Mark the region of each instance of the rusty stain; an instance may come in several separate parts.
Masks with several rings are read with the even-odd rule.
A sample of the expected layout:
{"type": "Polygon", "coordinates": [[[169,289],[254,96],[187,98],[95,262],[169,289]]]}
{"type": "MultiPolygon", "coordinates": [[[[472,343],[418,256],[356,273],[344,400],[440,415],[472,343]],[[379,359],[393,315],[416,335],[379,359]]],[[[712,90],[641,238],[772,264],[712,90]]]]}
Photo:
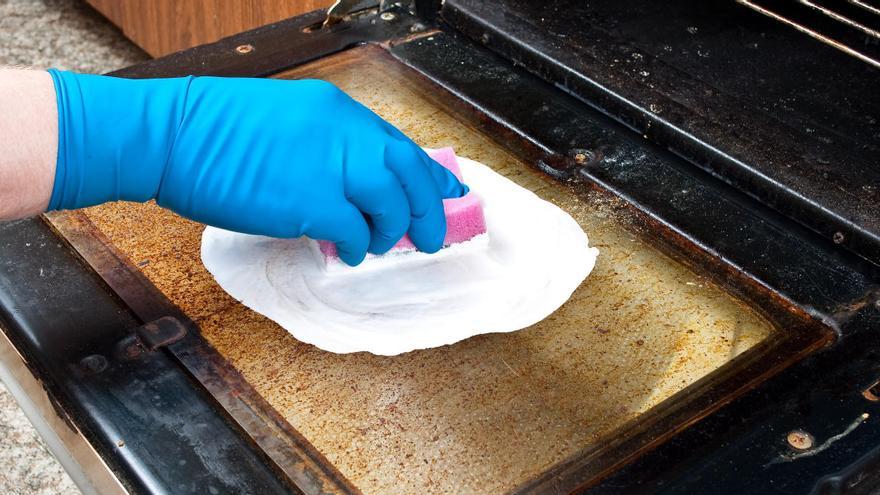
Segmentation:
{"type": "Polygon", "coordinates": [[[150,204],[116,203],[88,209],[87,215],[119,250],[136,260],[151,260],[140,269],[159,289],[201,327],[203,335],[294,428],[363,492],[439,493],[452,491],[485,492],[507,491],[536,476],[554,464],[600,442],[604,435],[632,420],[745,351],[764,341],[774,330],[765,319],[708,281],[696,289],[685,284],[700,277],[634,235],[616,200],[597,193],[586,200],[513,157],[484,136],[426,99],[398,67],[359,58],[370,51],[355,49],[281,77],[321,77],[332,81],[425,146],[454,146],[461,155],[476,159],[569,212],[590,235],[591,242],[603,246],[595,271],[563,307],[546,320],[520,333],[483,335],[453,345],[389,358],[365,354],[333,355],[297,341],[271,321],[247,309],[223,292],[199,262],[201,226],[150,204]],[[502,358],[510,373],[500,377],[497,363],[501,354],[529,373],[519,373],[502,358]],[[635,334],[640,337],[638,346],[627,346],[635,334]]]}
{"type": "Polygon", "coordinates": [[[880,381],[873,384],[862,392],[863,397],[868,400],[872,402],[876,402],[880,401],[880,381]]]}
{"type": "Polygon", "coordinates": [[[812,448],[814,443],[814,439],[812,435],[802,430],[795,430],[788,433],[786,438],[789,445],[793,448],[799,450],[806,450],[812,448]]]}

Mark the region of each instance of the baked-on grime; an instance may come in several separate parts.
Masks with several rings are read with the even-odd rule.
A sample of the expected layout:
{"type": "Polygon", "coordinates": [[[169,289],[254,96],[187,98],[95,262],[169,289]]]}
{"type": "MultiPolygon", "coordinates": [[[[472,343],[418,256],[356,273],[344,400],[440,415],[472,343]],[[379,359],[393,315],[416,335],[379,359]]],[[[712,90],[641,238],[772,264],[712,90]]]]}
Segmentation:
{"type": "Polygon", "coordinates": [[[521,332],[478,336],[449,346],[387,357],[363,353],[336,355],[297,341],[281,327],[235,301],[220,288],[199,261],[202,227],[150,204],[112,203],[86,211],[90,218],[152,282],[199,325],[202,334],[292,426],[364,493],[496,493],[508,491],[583,449],[604,444],[601,438],[769,337],[775,330],[764,318],[708,280],[665,255],[624,226],[619,205],[599,194],[580,196],[511,155],[474,128],[434,104],[410,70],[382,56],[383,50],[363,46],[280,75],[284,78],[316,77],[330,80],[425,147],[454,146],[456,152],[487,165],[573,215],[602,253],[591,276],[553,316],[521,332]]]}

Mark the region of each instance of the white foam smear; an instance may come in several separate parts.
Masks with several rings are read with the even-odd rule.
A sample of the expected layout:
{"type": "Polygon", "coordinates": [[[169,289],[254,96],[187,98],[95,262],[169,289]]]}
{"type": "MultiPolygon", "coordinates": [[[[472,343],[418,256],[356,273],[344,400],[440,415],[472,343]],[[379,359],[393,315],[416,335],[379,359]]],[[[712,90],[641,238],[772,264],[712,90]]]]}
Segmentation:
{"type": "Polygon", "coordinates": [[[313,253],[308,239],[283,240],[242,234],[209,227],[203,232],[201,252],[203,263],[225,291],[248,307],[272,319],[298,339],[328,351],[339,353],[365,351],[384,356],[450,344],[478,334],[515,331],[541,321],[562,305],[592,270],[599,250],[589,247],[586,234],[570,215],[480,163],[458,157],[467,184],[482,197],[488,234],[434,254],[414,253],[373,260],[366,266],[327,271],[313,253]]]}

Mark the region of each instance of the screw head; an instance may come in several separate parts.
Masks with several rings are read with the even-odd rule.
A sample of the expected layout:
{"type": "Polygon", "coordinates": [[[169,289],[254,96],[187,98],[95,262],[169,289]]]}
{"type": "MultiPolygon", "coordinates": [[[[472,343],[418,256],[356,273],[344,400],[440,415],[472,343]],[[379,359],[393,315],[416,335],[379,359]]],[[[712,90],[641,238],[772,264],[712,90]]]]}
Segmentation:
{"type": "Polygon", "coordinates": [[[108,361],[104,356],[95,354],[84,357],[79,363],[82,370],[87,374],[96,374],[101,372],[108,367],[108,361]]]}
{"type": "Polygon", "coordinates": [[[254,49],[253,45],[248,44],[244,44],[236,47],[235,50],[238,54],[245,55],[250,53],[254,51],[254,49]]]}
{"type": "Polygon", "coordinates": [[[395,19],[396,15],[392,12],[382,12],[384,13],[380,14],[380,18],[385,21],[391,21],[395,19]]]}
{"type": "Polygon", "coordinates": [[[587,149],[573,149],[569,151],[569,156],[573,159],[575,163],[579,165],[583,165],[588,163],[595,159],[595,154],[587,149]]]}
{"type": "Polygon", "coordinates": [[[789,432],[786,438],[789,445],[796,450],[806,450],[812,448],[814,441],[813,436],[802,430],[794,430],[789,432]]]}

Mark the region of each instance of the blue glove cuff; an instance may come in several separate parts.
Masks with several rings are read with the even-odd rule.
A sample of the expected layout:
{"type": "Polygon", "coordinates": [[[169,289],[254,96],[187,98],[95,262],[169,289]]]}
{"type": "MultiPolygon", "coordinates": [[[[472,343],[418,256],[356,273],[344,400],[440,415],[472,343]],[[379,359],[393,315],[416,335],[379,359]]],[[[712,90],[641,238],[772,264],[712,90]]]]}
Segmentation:
{"type": "Polygon", "coordinates": [[[156,197],[176,134],[183,117],[187,93],[192,77],[145,81],[125,80],[107,76],[85,75],[49,69],[55,85],[58,113],[58,149],[54,187],[48,209],[53,210],[79,208],[116,200],[146,201],[156,197]]]}

